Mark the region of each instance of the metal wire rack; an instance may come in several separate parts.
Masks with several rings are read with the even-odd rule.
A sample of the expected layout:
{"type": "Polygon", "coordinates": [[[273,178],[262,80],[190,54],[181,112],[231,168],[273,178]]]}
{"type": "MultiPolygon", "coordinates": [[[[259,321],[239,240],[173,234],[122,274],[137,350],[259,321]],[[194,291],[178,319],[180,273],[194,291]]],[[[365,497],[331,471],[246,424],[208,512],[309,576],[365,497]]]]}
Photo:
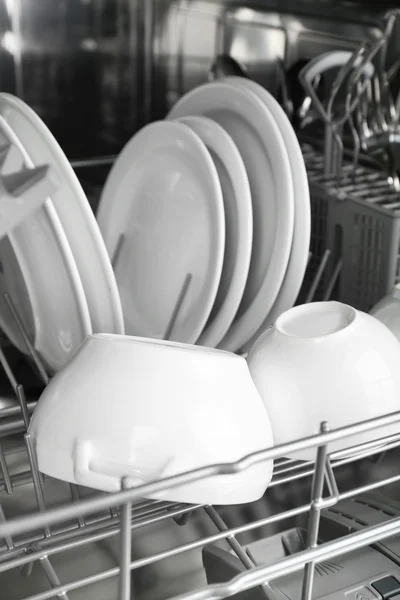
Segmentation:
{"type": "MultiPolygon", "coordinates": [[[[335,440],[400,420],[400,413],[332,432],[323,423],[320,435],[248,456],[235,463],[211,466],[129,490],[129,481],[121,481],[122,492],[106,495],[48,478],[39,472],[28,431],[30,417],[37,401],[28,401],[5,351],[0,346],[0,362],[15,395],[15,402],[0,410],[0,599],[7,585],[11,586],[6,599],[18,600],[75,599],[125,600],[143,597],[136,583],[144,569],[165,564],[164,575],[173,563],[188,555],[196,555],[198,567],[202,548],[211,543],[225,541],[247,570],[233,581],[206,587],[204,577],[190,578],[170,593],[150,591],[149,598],[210,599],[224,598],[260,585],[264,595],[271,600],[276,600],[268,583],[281,575],[304,569],[303,600],[312,598],[314,565],[319,561],[353,550],[400,531],[400,519],[317,547],[319,517],[322,510],[342,500],[400,481],[400,472],[385,479],[340,492],[335,474],[347,465],[382,456],[382,444],[386,453],[400,446],[400,435],[386,438],[378,448],[375,443],[366,444],[341,455],[329,454],[329,444],[335,440]],[[211,476],[242,471],[255,463],[274,459],[274,475],[266,496],[295,482],[312,482],[308,502],[300,502],[286,510],[270,510],[237,526],[228,526],[223,507],[188,505],[145,499],[149,495],[211,476]],[[307,549],[269,566],[258,566],[248,553],[242,538],[278,527],[296,518],[309,519],[307,549]],[[158,551],[137,555],[135,544],[143,534],[157,538],[157,530],[167,524],[180,530],[191,529],[183,543],[181,535],[173,546],[160,543],[158,551]],[[316,461],[300,462],[284,456],[308,447],[316,447],[316,461]],[[106,556],[98,560],[101,544],[108,544],[106,556]],[[97,556],[95,564],[89,564],[87,558],[97,556]],[[329,494],[323,497],[325,483],[329,494]],[[20,588],[16,596],[11,589],[20,588]]],[[[328,279],[323,298],[330,298],[341,269],[340,261],[327,273],[332,250],[322,246],[321,235],[320,245],[313,248],[309,258],[309,276],[306,280],[306,303],[314,300],[322,281],[328,279]]],[[[26,345],[30,360],[44,386],[50,381],[11,299],[5,294],[5,301],[26,345]]],[[[322,154],[308,146],[303,148],[310,177],[319,175],[324,158],[322,154]]]]}
{"type": "MultiPolygon", "coordinates": [[[[160,596],[184,600],[206,600],[224,598],[258,586],[269,600],[275,600],[270,584],[275,578],[304,569],[301,600],[310,600],[312,596],[314,568],[319,562],[357,549],[400,532],[400,517],[336,540],[317,545],[321,511],[343,500],[400,481],[400,472],[378,481],[340,492],[335,474],[342,466],[386,453],[400,445],[400,434],[360,446],[339,454],[329,454],[330,442],[400,421],[400,412],[331,432],[326,423],[321,424],[321,434],[249,455],[234,463],[213,465],[131,489],[128,480],[122,480],[120,493],[101,494],[44,477],[39,471],[27,429],[34,402],[27,403],[23,388],[17,381],[4,351],[0,349],[0,361],[15,393],[18,404],[0,410],[0,464],[2,475],[0,482],[0,580],[12,573],[13,587],[17,578],[24,581],[23,592],[19,597],[28,600],[95,598],[126,600],[137,597],[135,589],[135,575],[141,569],[193,553],[199,554],[206,545],[224,540],[247,570],[228,583],[205,586],[203,580],[194,587],[187,586],[183,593],[160,596]],[[224,509],[220,507],[172,503],[145,499],[159,492],[209,477],[243,471],[252,465],[271,459],[275,461],[274,477],[267,492],[299,480],[312,479],[310,500],[287,510],[280,510],[239,526],[229,527],[222,516],[224,509]],[[300,517],[308,519],[307,546],[305,550],[266,566],[257,566],[238,538],[261,529],[279,525],[300,517]],[[158,528],[167,522],[186,527],[199,517],[204,521],[194,539],[137,558],[132,556],[133,543],[144,530],[155,536],[158,528]],[[67,579],[59,571],[74,556],[91,556],[97,545],[111,541],[115,547],[113,556],[95,572],[82,573],[76,566],[67,579]],[[310,447],[316,448],[316,461],[302,462],[284,457],[310,447]],[[60,484],[61,491],[56,498],[48,491],[60,484]],[[36,579],[32,573],[42,575],[36,579]]],[[[32,361],[39,367],[40,361],[31,347],[32,361]]]]}

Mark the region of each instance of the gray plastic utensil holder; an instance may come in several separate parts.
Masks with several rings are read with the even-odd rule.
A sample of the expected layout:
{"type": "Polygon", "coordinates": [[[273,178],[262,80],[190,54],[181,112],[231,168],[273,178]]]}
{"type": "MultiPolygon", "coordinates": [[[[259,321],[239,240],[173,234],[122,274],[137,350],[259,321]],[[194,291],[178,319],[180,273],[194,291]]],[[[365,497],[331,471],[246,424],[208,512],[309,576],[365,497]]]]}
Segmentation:
{"type": "Polygon", "coordinates": [[[400,281],[400,194],[393,191],[384,178],[372,170],[363,168],[361,173],[352,179],[352,185],[347,177],[345,185],[337,179],[313,181],[310,177],[312,221],[311,258],[308,278],[312,278],[325,250],[330,249],[331,255],[324,275],[314,300],[322,299],[336,265],[340,259],[342,263],[340,276],[332,298],[367,312],[400,281]],[[377,178],[368,185],[368,177],[377,178]]]}

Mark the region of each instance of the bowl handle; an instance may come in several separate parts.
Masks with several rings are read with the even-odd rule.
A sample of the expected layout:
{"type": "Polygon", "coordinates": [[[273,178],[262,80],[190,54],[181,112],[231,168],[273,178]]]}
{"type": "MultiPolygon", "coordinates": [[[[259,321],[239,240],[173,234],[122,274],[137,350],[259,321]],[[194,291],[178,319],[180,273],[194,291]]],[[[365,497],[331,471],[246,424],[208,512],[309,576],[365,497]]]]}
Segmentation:
{"type": "Polygon", "coordinates": [[[129,477],[129,484],[133,487],[148,483],[146,479],[137,475],[132,475],[132,465],[117,463],[97,458],[93,461],[93,445],[91,441],[87,440],[76,440],[74,445],[73,454],[74,476],[77,484],[83,486],[110,492],[121,490],[121,481],[123,477],[129,477]],[[113,474],[106,474],[112,466],[113,474]]]}

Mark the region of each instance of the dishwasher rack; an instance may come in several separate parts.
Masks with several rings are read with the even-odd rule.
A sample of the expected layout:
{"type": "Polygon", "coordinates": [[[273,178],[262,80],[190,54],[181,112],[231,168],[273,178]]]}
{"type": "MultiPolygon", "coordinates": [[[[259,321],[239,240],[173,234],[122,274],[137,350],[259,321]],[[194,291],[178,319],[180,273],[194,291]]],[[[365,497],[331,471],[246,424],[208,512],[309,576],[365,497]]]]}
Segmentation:
{"type": "Polygon", "coordinates": [[[126,600],[134,598],[131,575],[138,569],[195,550],[199,551],[208,544],[225,540],[247,570],[228,582],[195,589],[172,597],[176,600],[211,600],[228,597],[261,584],[266,597],[273,600],[273,592],[267,583],[277,577],[304,569],[301,600],[310,600],[312,596],[314,568],[318,563],[400,533],[400,517],[335,540],[317,545],[321,511],[334,505],[339,501],[400,481],[400,472],[382,480],[341,492],[338,488],[336,470],[343,466],[386,453],[400,445],[400,434],[358,446],[340,453],[329,454],[329,444],[333,441],[400,421],[400,412],[332,431],[326,422],[321,424],[321,432],[317,435],[255,453],[233,463],[212,465],[131,489],[128,478],[121,481],[121,491],[113,494],[103,494],[67,485],[70,493],[54,506],[46,506],[45,491],[48,479],[39,472],[27,428],[35,402],[27,403],[22,386],[18,384],[4,352],[0,348],[0,362],[15,392],[19,405],[0,411],[0,435],[23,433],[14,443],[14,447],[7,447],[7,438],[2,438],[0,445],[0,464],[2,475],[0,483],[0,577],[12,569],[21,569],[17,576],[30,578],[34,564],[39,564],[51,587],[24,597],[28,600],[44,600],[56,597],[66,600],[73,597],[72,592],[116,578],[115,599],[126,600]],[[269,489],[292,482],[312,477],[310,502],[294,507],[237,527],[227,527],[220,510],[212,506],[188,505],[145,499],[165,490],[209,477],[240,472],[255,464],[271,459],[275,461],[274,476],[269,489]],[[236,536],[281,523],[299,516],[308,518],[307,549],[266,566],[256,566],[236,536]],[[132,542],[140,530],[172,519],[184,528],[199,512],[206,517],[218,531],[132,561],[132,542]],[[67,582],[61,581],[53,565],[53,558],[84,547],[90,553],[91,545],[112,538],[118,540],[119,554],[113,567],[67,582]],[[6,517],[3,507],[7,498],[29,485],[33,487],[36,504],[33,511],[6,517]],[[316,461],[302,462],[283,457],[310,447],[316,448],[316,461]],[[12,462],[16,447],[26,452],[29,468],[14,472],[12,462]]]}

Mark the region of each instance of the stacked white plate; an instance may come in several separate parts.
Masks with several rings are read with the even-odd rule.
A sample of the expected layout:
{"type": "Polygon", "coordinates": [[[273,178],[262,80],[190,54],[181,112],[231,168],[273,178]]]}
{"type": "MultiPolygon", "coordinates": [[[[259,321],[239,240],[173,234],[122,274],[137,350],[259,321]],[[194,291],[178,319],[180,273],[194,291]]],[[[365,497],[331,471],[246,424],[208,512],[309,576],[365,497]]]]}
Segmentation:
{"type": "Polygon", "coordinates": [[[13,221],[5,228],[3,219],[0,229],[0,327],[14,344],[24,353],[29,351],[18,321],[22,322],[22,329],[48,373],[55,373],[73,356],[86,336],[94,331],[103,332],[124,333],[123,317],[119,294],[112,267],[99,229],[86,197],[67,159],[54,138],[37,114],[19,99],[7,94],[0,94],[0,215],[9,209],[13,221]],[[18,207],[28,206],[32,209],[18,212],[18,207]]]}
{"type": "Polygon", "coordinates": [[[284,112],[272,96],[255,82],[239,77],[228,78],[200,86],[180,99],[165,121],[150,124],[136,134],[122,151],[111,171],[102,194],[98,214],[99,225],[109,254],[112,258],[124,313],[126,334],[193,343],[236,351],[246,351],[257,336],[295,303],[305,273],[310,239],[310,199],[305,166],[297,138],[284,112]]]}

